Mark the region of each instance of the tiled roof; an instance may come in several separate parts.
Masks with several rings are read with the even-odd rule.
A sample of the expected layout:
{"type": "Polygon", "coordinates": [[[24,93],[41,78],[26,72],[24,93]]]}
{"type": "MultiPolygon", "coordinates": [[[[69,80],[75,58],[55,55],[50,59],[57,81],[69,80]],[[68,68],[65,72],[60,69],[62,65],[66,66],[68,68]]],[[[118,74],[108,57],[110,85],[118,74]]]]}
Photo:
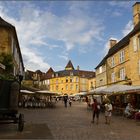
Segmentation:
{"type": "Polygon", "coordinates": [[[107,56],[106,58],[106,55],[98,65],[97,65],[95,69],[96,69],[104,64],[105,64],[107,56]]]}
{"type": "Polygon", "coordinates": [[[47,70],[46,74],[49,73],[53,73],[55,71],[50,67],[48,71],[47,70]]]}
{"type": "Polygon", "coordinates": [[[72,74],[74,76],[78,76],[87,78],[91,78],[95,77],[95,72],[91,71],[77,70],[64,70],[56,72],[55,71],[55,76],[57,72],[58,73],[58,77],[69,76],[72,74]]]}
{"type": "Polygon", "coordinates": [[[0,26],[6,27],[15,28],[13,25],[7,22],[0,17],[0,26]]]}
{"type": "Polygon", "coordinates": [[[42,73],[40,70],[36,70],[35,73],[39,74],[43,74],[42,73]]]}
{"type": "Polygon", "coordinates": [[[70,59],[69,61],[65,68],[72,68],[74,71],[74,67],[70,59]]]}
{"type": "MultiPolygon", "coordinates": [[[[55,72],[54,73],[54,77],[63,77],[72,75],[73,76],[78,76],[86,78],[94,78],[95,76],[95,72],[91,71],[77,70],[64,70],[55,72]]],[[[44,76],[43,74],[41,80],[49,79],[53,78],[52,75],[53,73],[46,73],[44,76]]]]}
{"type": "Polygon", "coordinates": [[[95,69],[96,69],[101,66],[105,63],[107,58],[114,54],[118,51],[123,48],[127,45],[129,44],[130,38],[134,35],[139,31],[140,31],[140,22],[139,22],[128,35],[127,35],[122,39],[115,45],[111,48],[110,48],[108,53],[97,66],[95,69]]]}

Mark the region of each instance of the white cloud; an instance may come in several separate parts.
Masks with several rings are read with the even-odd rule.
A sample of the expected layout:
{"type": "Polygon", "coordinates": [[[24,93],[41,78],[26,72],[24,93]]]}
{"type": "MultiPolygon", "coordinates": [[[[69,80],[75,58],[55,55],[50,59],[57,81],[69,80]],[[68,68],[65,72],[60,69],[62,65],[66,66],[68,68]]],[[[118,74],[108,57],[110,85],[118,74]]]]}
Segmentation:
{"type": "Polygon", "coordinates": [[[131,21],[129,21],[126,25],[123,31],[122,30],[123,36],[126,36],[131,30],[132,32],[133,26],[133,22],[131,21]]]}
{"type": "Polygon", "coordinates": [[[112,16],[113,16],[117,17],[122,15],[122,13],[118,11],[114,11],[112,14],[112,16]]]}
{"type": "Polygon", "coordinates": [[[68,61],[68,56],[66,55],[58,55],[58,57],[63,59],[67,61],[68,61]]]}
{"type": "MultiPolygon", "coordinates": [[[[81,46],[85,46],[92,41],[98,40],[102,40],[102,33],[104,29],[102,22],[93,17],[91,17],[83,12],[87,11],[88,6],[84,7],[84,4],[82,7],[80,3],[79,3],[75,6],[72,4],[69,10],[69,14],[64,16],[59,17],[48,11],[42,11],[42,9],[38,9],[33,5],[30,3],[25,2],[27,3],[26,4],[22,3],[23,7],[19,6],[20,8],[21,9],[16,9],[19,15],[19,18],[13,17],[8,15],[6,10],[8,10],[5,5],[1,5],[0,8],[0,13],[3,18],[8,22],[12,24],[16,27],[20,45],[21,49],[25,61],[24,63],[27,70],[29,68],[35,70],[36,68],[42,70],[46,70],[49,66],[49,64],[44,59],[42,55],[40,54],[45,52],[41,52],[41,47],[46,47],[50,49],[53,49],[59,47],[63,47],[55,43],[53,44],[48,43],[48,40],[60,41],[64,44],[64,48],[67,52],[74,48],[78,45],[81,46]],[[40,48],[40,52],[36,52],[34,48],[39,46],[40,48]]],[[[14,4],[17,6],[21,2],[16,2],[12,4],[14,4]]],[[[66,60],[67,56],[62,57],[66,60]]],[[[9,4],[11,3],[6,3],[9,4]]]]}
{"type": "Polygon", "coordinates": [[[30,20],[30,25],[26,20],[22,20],[22,17],[25,16],[26,18],[26,15],[23,15],[21,17],[20,21],[19,21],[14,18],[8,16],[4,10],[2,11],[1,9],[0,14],[1,14],[3,19],[12,24],[16,27],[17,33],[17,34],[19,41],[20,46],[24,61],[24,66],[25,64],[26,69],[36,70],[38,68],[45,71],[50,67],[48,63],[46,62],[42,56],[39,56],[37,52],[33,51],[30,46],[31,46],[33,39],[34,41],[34,43],[39,44],[39,43],[41,44],[46,43],[41,41],[43,40],[39,40],[39,39],[37,35],[35,35],[38,31],[38,29],[36,29],[37,24],[35,22],[31,21],[30,20]],[[36,32],[35,34],[33,33],[36,32]]]}
{"type": "Polygon", "coordinates": [[[23,56],[25,57],[26,61],[27,69],[30,69],[35,71],[35,70],[39,69],[45,71],[50,68],[50,65],[48,64],[44,61],[42,56],[36,55],[37,54],[33,52],[28,48],[23,48],[23,53],[24,51],[23,56]]]}
{"type": "Polygon", "coordinates": [[[135,1],[121,1],[113,0],[115,1],[111,1],[110,0],[109,5],[113,6],[117,6],[123,8],[130,8],[133,4],[135,1]]]}

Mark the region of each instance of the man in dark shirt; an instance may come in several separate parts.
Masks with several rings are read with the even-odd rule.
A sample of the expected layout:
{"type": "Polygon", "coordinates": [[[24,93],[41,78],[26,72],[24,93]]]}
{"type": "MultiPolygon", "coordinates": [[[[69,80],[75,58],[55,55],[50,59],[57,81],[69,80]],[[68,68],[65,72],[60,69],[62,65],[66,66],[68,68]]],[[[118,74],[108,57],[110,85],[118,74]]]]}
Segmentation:
{"type": "Polygon", "coordinates": [[[93,114],[92,118],[92,120],[93,118],[92,123],[94,123],[95,117],[96,115],[97,122],[96,120],[96,124],[98,124],[99,120],[100,106],[96,99],[94,99],[94,101],[92,105],[93,114]]]}

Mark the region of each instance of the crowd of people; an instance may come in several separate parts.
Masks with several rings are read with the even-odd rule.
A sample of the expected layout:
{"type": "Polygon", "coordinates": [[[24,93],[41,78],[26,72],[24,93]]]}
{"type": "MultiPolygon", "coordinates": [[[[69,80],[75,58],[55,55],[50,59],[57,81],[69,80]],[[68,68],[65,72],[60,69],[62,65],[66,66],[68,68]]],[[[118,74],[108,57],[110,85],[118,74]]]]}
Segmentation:
{"type": "MultiPolygon", "coordinates": [[[[96,124],[100,123],[99,122],[99,117],[101,106],[102,105],[98,102],[97,101],[96,99],[93,99],[92,108],[93,113],[92,116],[92,123],[94,123],[95,122],[95,118],[96,116],[96,124]]],[[[111,123],[112,109],[113,109],[112,105],[109,100],[108,100],[104,106],[105,108],[105,122],[106,124],[110,124],[111,123]]]]}
{"type": "MultiPolygon", "coordinates": [[[[110,99],[106,99],[106,101],[102,103],[97,101],[97,99],[95,98],[93,98],[92,104],[91,101],[89,101],[88,97],[85,97],[85,100],[87,104],[87,107],[91,107],[92,109],[92,121],[90,122],[95,123],[95,120],[97,125],[99,122],[99,120],[100,112],[104,112],[105,120],[105,124],[110,124],[111,122],[112,112],[115,111],[113,104],[110,99]]],[[[123,115],[127,118],[136,119],[136,120],[140,120],[140,110],[134,108],[132,104],[128,102],[126,106],[123,111],[123,115]]]]}

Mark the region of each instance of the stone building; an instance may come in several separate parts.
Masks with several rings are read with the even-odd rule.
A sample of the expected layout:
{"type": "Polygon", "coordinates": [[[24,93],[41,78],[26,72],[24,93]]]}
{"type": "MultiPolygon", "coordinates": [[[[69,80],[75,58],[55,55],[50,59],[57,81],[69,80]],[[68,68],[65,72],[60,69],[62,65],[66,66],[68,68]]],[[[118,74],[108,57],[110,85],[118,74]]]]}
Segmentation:
{"type": "Polygon", "coordinates": [[[91,71],[80,70],[78,65],[77,69],[75,69],[71,61],[69,61],[65,68],[65,70],[58,71],[54,71],[51,67],[45,74],[43,72],[41,75],[40,84],[40,88],[43,89],[47,89],[51,91],[56,92],[63,94],[68,94],[68,95],[77,93],[82,92],[87,92],[92,89],[95,88],[95,72],[91,71]]]}
{"type": "Polygon", "coordinates": [[[0,17],[0,56],[5,55],[11,55],[13,62],[13,69],[11,69],[10,73],[15,76],[21,74],[19,75],[23,75],[24,73],[24,66],[22,57],[20,49],[20,45],[19,44],[17,35],[15,27],[9,23],[4,20],[0,17]]]}
{"type": "Polygon", "coordinates": [[[68,95],[77,93],[82,92],[88,92],[91,88],[95,88],[95,72],[91,71],[80,70],[79,66],[75,69],[71,61],[69,61],[65,68],[65,70],[54,72],[52,72],[49,85],[50,85],[50,91],[58,92],[64,94],[68,94],[68,95]]]}
{"type": "Polygon", "coordinates": [[[123,38],[119,41],[111,39],[110,42],[110,48],[107,54],[95,69],[96,69],[96,87],[105,86],[115,84],[119,84],[136,85],[140,85],[140,2],[136,2],[133,6],[133,24],[134,26],[131,32],[129,33],[123,38]]]}

